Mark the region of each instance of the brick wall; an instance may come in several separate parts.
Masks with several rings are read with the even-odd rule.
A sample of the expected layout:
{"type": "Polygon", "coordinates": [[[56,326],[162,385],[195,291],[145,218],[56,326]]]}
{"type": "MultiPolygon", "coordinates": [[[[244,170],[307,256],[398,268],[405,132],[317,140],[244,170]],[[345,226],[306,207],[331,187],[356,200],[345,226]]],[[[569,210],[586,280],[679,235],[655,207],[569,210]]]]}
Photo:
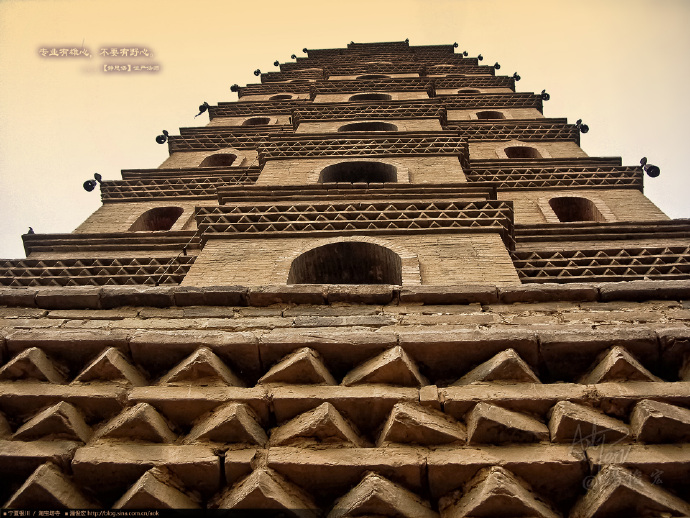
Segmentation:
{"type": "Polygon", "coordinates": [[[473,159],[491,159],[506,158],[503,150],[507,147],[518,145],[526,145],[536,148],[544,158],[564,158],[585,157],[589,156],[574,142],[548,142],[536,141],[524,142],[515,140],[509,141],[497,141],[469,142],[470,157],[473,159]]]}
{"type": "Polygon", "coordinates": [[[514,201],[515,219],[515,224],[531,224],[546,223],[547,219],[543,211],[540,207],[539,200],[557,196],[579,196],[587,198],[591,197],[604,203],[605,207],[609,210],[612,216],[608,221],[644,221],[665,220],[670,219],[639,191],[630,189],[582,190],[577,190],[522,191],[502,191],[498,193],[498,200],[510,200],[514,201]]]}
{"type": "MultiPolygon", "coordinates": [[[[126,232],[141,214],[153,208],[174,206],[183,208],[184,212],[178,219],[170,230],[175,231],[196,229],[196,223],[193,218],[194,208],[200,202],[187,200],[159,200],[157,201],[110,203],[104,204],[75,229],[73,233],[103,233],[126,232]]],[[[216,200],[203,200],[204,205],[217,205],[216,200]]]]}
{"type": "Polygon", "coordinates": [[[312,238],[304,237],[261,239],[227,239],[209,240],[185,278],[183,285],[189,286],[286,284],[291,262],[301,254],[316,247],[334,242],[349,240],[371,242],[391,249],[401,257],[403,266],[403,286],[421,283],[425,285],[470,284],[490,283],[500,285],[516,285],[520,284],[511,259],[499,235],[491,233],[464,234],[458,233],[440,233],[436,234],[407,234],[379,236],[312,238]]]}
{"type": "Polygon", "coordinates": [[[355,160],[384,162],[393,165],[398,168],[398,181],[405,183],[461,183],[467,181],[457,157],[451,156],[418,156],[414,157],[366,158],[334,157],[319,159],[295,158],[280,160],[268,160],[264,166],[256,185],[289,185],[312,184],[317,183],[321,170],[328,166],[339,162],[355,160]]]}
{"type": "MultiPolygon", "coordinates": [[[[441,131],[442,129],[439,119],[410,119],[406,120],[394,119],[386,119],[381,122],[383,122],[396,125],[399,132],[412,131],[441,131]]],[[[300,123],[295,133],[332,133],[337,132],[340,127],[348,123],[370,122],[362,118],[357,120],[341,121],[312,121],[300,123]]]]}

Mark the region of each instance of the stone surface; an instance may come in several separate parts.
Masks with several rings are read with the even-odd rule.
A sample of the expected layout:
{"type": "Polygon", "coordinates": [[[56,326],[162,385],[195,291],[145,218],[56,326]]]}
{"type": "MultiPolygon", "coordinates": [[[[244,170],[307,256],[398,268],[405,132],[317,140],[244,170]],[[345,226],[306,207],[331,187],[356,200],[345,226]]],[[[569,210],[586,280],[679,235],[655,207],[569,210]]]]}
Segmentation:
{"type": "Polygon", "coordinates": [[[431,509],[429,503],[423,500],[417,495],[375,473],[367,473],[360,483],[342,497],[337,500],[327,518],[342,518],[350,516],[393,516],[407,518],[431,518],[438,517],[438,514],[431,509]]]}
{"type": "Polygon", "coordinates": [[[324,444],[357,447],[363,447],[365,443],[350,423],[331,404],[326,402],[313,409],[298,416],[286,423],[274,429],[271,433],[270,446],[287,446],[298,442],[302,439],[307,439],[320,444],[324,444]]]}
{"type": "Polygon", "coordinates": [[[397,287],[386,285],[328,285],[326,291],[326,299],[328,304],[344,302],[352,304],[388,304],[392,302],[397,295],[397,287]]]}
{"type": "Polygon", "coordinates": [[[507,443],[517,443],[532,442],[548,440],[549,436],[548,428],[541,422],[527,415],[507,410],[498,406],[485,403],[478,403],[466,418],[468,441],[471,444],[490,443],[494,444],[507,443]]]}
{"type": "Polygon", "coordinates": [[[200,509],[200,504],[183,492],[178,486],[180,485],[167,470],[155,467],[149,470],[113,504],[112,509],[200,509]]]}
{"type": "Polygon", "coordinates": [[[189,287],[185,286],[179,286],[174,289],[174,301],[177,306],[218,305],[216,306],[236,306],[243,305],[246,300],[247,288],[239,286],[189,287]]]}
{"type": "Polygon", "coordinates": [[[603,466],[601,471],[592,479],[588,492],[577,501],[570,514],[570,518],[588,518],[608,516],[685,516],[690,515],[690,504],[622,467],[614,465],[603,466]]]}
{"type": "Polygon", "coordinates": [[[467,485],[467,489],[462,492],[456,492],[440,499],[439,506],[442,517],[505,516],[528,516],[542,518],[559,518],[559,514],[539,496],[534,494],[528,484],[506,469],[499,466],[494,466],[489,468],[483,468],[467,485]]]}
{"type": "Polygon", "coordinates": [[[258,422],[258,418],[251,408],[241,403],[231,402],[216,409],[209,415],[201,416],[186,438],[184,442],[203,441],[209,441],[223,443],[245,443],[263,446],[268,439],[264,430],[258,422]]]}
{"type": "Polygon", "coordinates": [[[50,290],[41,290],[37,292],[35,299],[37,307],[48,309],[99,309],[101,306],[101,288],[95,287],[67,287],[63,288],[54,288],[50,290]]]}
{"type": "Polygon", "coordinates": [[[378,448],[389,443],[412,443],[422,445],[431,445],[455,443],[464,443],[467,436],[465,427],[448,416],[439,411],[408,403],[398,403],[394,407],[384,425],[377,442],[378,448]]]}
{"type": "Polygon", "coordinates": [[[645,381],[662,381],[652,374],[643,366],[623,347],[614,346],[604,354],[600,355],[598,362],[591,370],[580,379],[580,383],[587,384],[610,382],[645,381]]]}
{"type": "Polygon", "coordinates": [[[514,349],[506,349],[472,370],[453,384],[457,386],[480,382],[515,383],[541,383],[539,379],[529,366],[522,359],[514,349]]]}
{"type": "Polygon", "coordinates": [[[259,379],[258,383],[268,384],[273,383],[312,384],[317,384],[336,385],[337,383],[324,364],[319,353],[310,348],[301,348],[286,356],[270,368],[266,374],[259,379]]]}
{"type": "Polygon", "coordinates": [[[114,438],[165,443],[173,442],[176,438],[175,433],[171,430],[166,421],[153,407],[146,403],[138,403],[133,407],[126,409],[96,432],[94,439],[110,439],[114,438]]]}
{"type": "Polygon", "coordinates": [[[12,359],[0,369],[0,380],[31,380],[44,381],[57,384],[66,383],[66,369],[58,365],[54,362],[40,349],[36,347],[32,347],[21,352],[12,359]]]}
{"type": "Polygon", "coordinates": [[[72,468],[75,480],[82,486],[90,489],[101,496],[102,501],[115,501],[147,471],[153,467],[166,467],[181,483],[189,491],[196,491],[206,499],[219,490],[221,463],[211,447],[199,445],[167,445],[113,442],[109,443],[103,442],[97,445],[81,447],[74,455],[72,468]]]}
{"type": "Polygon", "coordinates": [[[561,401],[553,407],[548,425],[552,442],[569,443],[574,446],[583,447],[605,443],[614,443],[627,438],[630,434],[630,429],[626,424],[617,419],[610,417],[595,409],[568,401],[561,401]]]}
{"type": "Polygon", "coordinates": [[[102,288],[101,297],[101,307],[106,308],[113,308],[125,306],[138,306],[169,307],[174,305],[174,292],[172,287],[155,287],[123,286],[111,287],[107,286],[102,288]]]}
{"type": "Polygon", "coordinates": [[[75,484],[52,463],[47,463],[38,467],[26,481],[10,498],[5,504],[4,508],[17,509],[93,509],[100,507],[96,503],[86,498],[75,484]]]}
{"type": "Polygon", "coordinates": [[[282,509],[289,515],[301,517],[318,517],[318,508],[307,493],[283,478],[273,470],[264,468],[256,470],[220,497],[218,507],[222,509],[282,509]]]}
{"type": "Polygon", "coordinates": [[[554,300],[565,301],[594,301],[598,299],[599,295],[598,289],[593,285],[581,283],[573,284],[556,284],[540,283],[540,284],[516,286],[507,286],[498,288],[498,298],[503,303],[528,302],[549,302],[554,300]]]}
{"type": "Polygon", "coordinates": [[[496,286],[469,286],[465,285],[445,286],[421,286],[412,286],[403,288],[400,293],[400,302],[405,304],[410,303],[422,303],[426,305],[443,304],[470,304],[475,303],[490,304],[498,301],[498,296],[496,286]]]}
{"type": "Polygon", "coordinates": [[[342,382],[346,386],[376,383],[404,386],[414,386],[418,387],[427,384],[426,380],[419,372],[418,368],[401,347],[397,346],[389,350],[355,368],[346,375],[342,382]]]}
{"type": "Polygon", "coordinates": [[[88,442],[92,434],[92,430],[86,423],[80,411],[70,404],[63,401],[44,410],[18,428],[13,437],[18,440],[29,440],[55,438],[88,442]]]}
{"type": "Polygon", "coordinates": [[[637,404],[630,415],[630,425],[637,440],[647,443],[671,443],[675,442],[686,443],[690,442],[690,410],[685,408],[654,400],[644,399],[637,404]]]}
{"type": "Polygon", "coordinates": [[[160,379],[159,384],[183,383],[204,384],[210,384],[217,383],[240,387],[245,385],[240,379],[207,347],[200,347],[193,353],[160,379]]]}
{"type": "Polygon", "coordinates": [[[117,349],[110,347],[97,356],[74,380],[74,382],[113,381],[120,381],[135,386],[142,386],[147,384],[147,381],[143,374],[117,349]]]}
{"type": "Polygon", "coordinates": [[[612,283],[607,283],[599,285],[600,296],[602,301],[615,300],[651,300],[670,299],[677,300],[690,299],[690,283],[686,280],[680,280],[676,281],[666,280],[642,281],[636,280],[636,281],[612,283]]]}
{"type": "Polygon", "coordinates": [[[268,286],[250,287],[248,293],[248,304],[254,306],[267,306],[275,304],[287,303],[294,304],[325,304],[327,287],[318,285],[277,285],[275,286],[268,286]]]}

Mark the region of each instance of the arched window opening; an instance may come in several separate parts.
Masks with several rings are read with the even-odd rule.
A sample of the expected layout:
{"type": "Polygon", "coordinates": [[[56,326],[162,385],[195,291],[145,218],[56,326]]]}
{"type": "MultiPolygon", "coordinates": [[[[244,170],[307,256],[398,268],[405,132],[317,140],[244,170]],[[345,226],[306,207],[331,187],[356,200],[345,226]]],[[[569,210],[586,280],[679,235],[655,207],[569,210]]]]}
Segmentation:
{"type": "Polygon", "coordinates": [[[497,111],[481,111],[476,113],[477,119],[481,120],[500,119],[505,119],[505,115],[501,112],[497,111]]]}
{"type": "Polygon", "coordinates": [[[143,213],[132,225],[128,231],[166,231],[171,229],[174,224],[183,213],[183,209],[179,207],[157,207],[149,210],[143,213]]]}
{"type": "Polygon", "coordinates": [[[253,117],[246,120],[242,123],[242,126],[251,126],[266,125],[270,123],[270,117],[253,117]]]}
{"type": "Polygon", "coordinates": [[[379,74],[366,74],[364,75],[359,76],[355,79],[362,80],[367,80],[372,79],[370,80],[377,79],[387,79],[391,77],[389,75],[379,74]]]}
{"type": "Polygon", "coordinates": [[[198,165],[201,167],[217,167],[230,166],[234,163],[237,158],[236,154],[224,153],[217,153],[219,154],[214,154],[207,157],[198,165]]]}
{"type": "Polygon", "coordinates": [[[602,214],[591,200],[580,197],[559,197],[549,200],[549,204],[561,223],[562,222],[590,221],[599,222],[606,221],[602,214]]]}
{"type": "Polygon", "coordinates": [[[540,153],[534,148],[527,146],[513,146],[505,149],[505,152],[508,158],[521,159],[536,159],[541,158],[540,153]]]}
{"type": "Polygon", "coordinates": [[[320,174],[318,182],[322,183],[339,182],[346,183],[372,183],[397,182],[397,168],[389,164],[371,161],[351,161],[334,164],[323,169],[320,174]]]}
{"type": "Polygon", "coordinates": [[[400,257],[395,253],[387,248],[372,243],[345,241],[326,245],[315,248],[299,256],[291,264],[287,284],[385,284],[402,285],[402,262],[400,257]]]}
{"type": "Polygon", "coordinates": [[[338,132],[363,132],[386,131],[398,131],[398,127],[393,124],[382,122],[359,122],[357,123],[352,123],[344,125],[338,128],[338,132]]]}
{"type": "Polygon", "coordinates": [[[459,94],[477,94],[481,93],[480,90],[476,89],[463,88],[465,89],[460,89],[456,92],[459,94]]]}
{"type": "Polygon", "coordinates": [[[269,100],[289,100],[293,98],[294,97],[290,94],[280,94],[269,97],[269,100]]]}
{"type": "Polygon", "coordinates": [[[355,94],[348,99],[351,101],[372,101],[391,100],[392,96],[388,94],[382,93],[363,93],[361,94],[355,94]]]}
{"type": "Polygon", "coordinates": [[[306,83],[313,82],[309,79],[300,78],[298,79],[294,79],[286,81],[286,82],[291,83],[306,83]]]}

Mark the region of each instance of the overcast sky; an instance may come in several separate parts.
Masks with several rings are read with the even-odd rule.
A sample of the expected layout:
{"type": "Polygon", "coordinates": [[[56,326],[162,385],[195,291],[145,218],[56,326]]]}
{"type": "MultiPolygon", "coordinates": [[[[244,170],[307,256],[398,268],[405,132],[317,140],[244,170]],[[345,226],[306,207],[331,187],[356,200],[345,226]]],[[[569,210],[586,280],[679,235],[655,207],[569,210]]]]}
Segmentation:
{"type": "Polygon", "coordinates": [[[274,71],[273,60],[289,61],[292,53],[302,54],[300,49],[345,47],[348,42],[399,41],[409,37],[410,45],[457,43],[473,57],[482,52],[488,65],[500,61],[502,74],[520,73],[517,91],[548,91],[552,97],[543,110],[547,117],[583,118],[591,131],[582,137],[582,148],[591,156],[621,156],[625,165],[637,165],[642,155],[661,168],[661,177],[645,180],[645,194],[672,218],[690,218],[689,186],[685,155],[690,143],[690,110],[686,95],[690,74],[690,2],[686,0],[525,0],[418,0],[278,1],[246,2],[203,0],[117,0],[0,0],[0,258],[25,257],[20,237],[31,225],[37,233],[69,233],[100,205],[98,190],[86,194],[81,185],[97,171],[106,179],[120,179],[120,169],[158,167],[167,157],[167,147],[153,141],[163,128],[177,135],[178,128],[207,124],[207,115],[194,119],[199,103],[237,100],[229,85],[256,82],[252,70],[274,71]],[[104,72],[102,66],[115,61],[101,56],[101,48],[146,48],[151,56],[123,59],[119,63],[157,65],[161,71],[104,72]],[[93,57],[42,57],[39,49],[81,48],[83,44],[93,57]]]}

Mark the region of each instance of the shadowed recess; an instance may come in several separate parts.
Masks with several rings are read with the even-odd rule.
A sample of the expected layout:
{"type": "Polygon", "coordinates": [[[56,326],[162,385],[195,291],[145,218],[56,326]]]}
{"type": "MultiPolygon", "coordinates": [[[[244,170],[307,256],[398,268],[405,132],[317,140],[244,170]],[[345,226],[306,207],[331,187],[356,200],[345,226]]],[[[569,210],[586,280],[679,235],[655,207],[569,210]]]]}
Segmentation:
{"type": "Polygon", "coordinates": [[[287,282],[289,284],[387,284],[398,285],[402,284],[402,262],[400,257],[392,251],[382,246],[364,242],[339,242],[318,247],[306,252],[295,259],[291,266],[287,282]]]}

